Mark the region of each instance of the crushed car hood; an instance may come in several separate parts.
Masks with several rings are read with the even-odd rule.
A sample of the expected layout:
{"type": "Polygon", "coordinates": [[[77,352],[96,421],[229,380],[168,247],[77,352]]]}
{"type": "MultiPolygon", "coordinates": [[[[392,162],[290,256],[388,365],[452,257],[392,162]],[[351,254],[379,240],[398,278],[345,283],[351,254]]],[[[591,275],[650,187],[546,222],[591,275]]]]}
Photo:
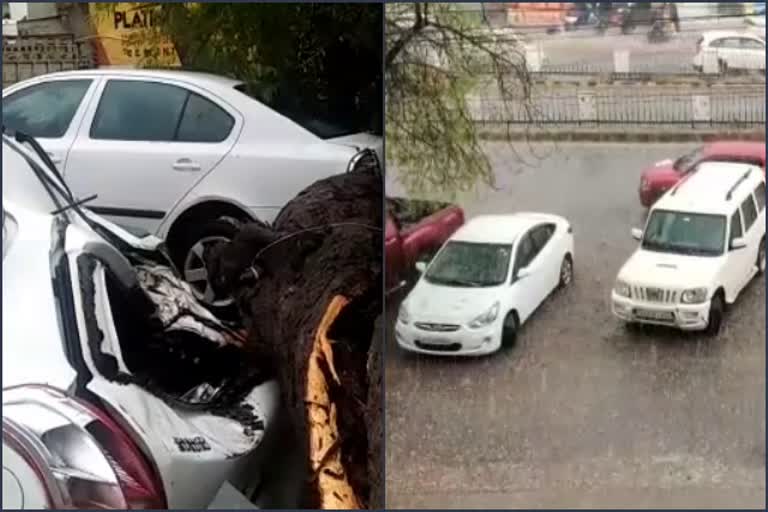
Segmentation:
{"type": "Polygon", "coordinates": [[[54,238],[53,217],[32,212],[4,200],[4,208],[13,218],[17,229],[7,246],[3,261],[3,317],[2,330],[3,372],[2,377],[3,387],[27,384],[46,384],[61,389],[67,389],[75,379],[76,373],[67,359],[60,327],[57,321],[58,315],[52,280],[50,253],[54,238]]]}

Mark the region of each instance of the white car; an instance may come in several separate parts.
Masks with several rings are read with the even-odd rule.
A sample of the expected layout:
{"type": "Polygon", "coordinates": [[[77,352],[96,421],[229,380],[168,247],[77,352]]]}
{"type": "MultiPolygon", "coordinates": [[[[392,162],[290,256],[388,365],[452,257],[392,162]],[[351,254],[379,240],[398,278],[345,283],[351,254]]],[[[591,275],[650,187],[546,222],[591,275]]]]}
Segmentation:
{"type": "Polygon", "coordinates": [[[571,227],[567,220],[555,215],[536,213],[518,213],[510,215],[489,215],[474,218],[458,230],[443,246],[428,265],[416,264],[423,275],[401,305],[395,327],[396,341],[402,349],[419,353],[457,355],[482,355],[496,352],[504,345],[513,344],[518,329],[557,287],[570,284],[573,277],[574,240],[571,227]]]}
{"type": "Polygon", "coordinates": [[[691,331],[705,330],[712,335],[719,333],[726,305],[732,305],[753,277],[765,272],[765,184],[764,171],[758,167],[740,163],[711,162],[702,164],[656,202],[650,211],[644,230],[633,229],[633,236],[642,243],[620,270],[612,294],[612,307],[614,315],[625,322],[663,325],[691,331]]]}
{"type": "Polygon", "coordinates": [[[697,43],[697,52],[693,59],[693,68],[699,71],[705,71],[709,68],[724,73],[730,70],[750,70],[765,71],[766,67],[765,38],[753,33],[733,31],[710,31],[702,34],[697,43]],[[711,59],[711,64],[707,64],[707,59],[711,59]]]}
{"type": "Polygon", "coordinates": [[[61,180],[34,151],[3,134],[2,153],[3,185],[3,321],[2,325],[3,509],[161,509],[166,508],[205,509],[224,497],[236,497],[225,508],[258,500],[249,490],[258,484],[269,445],[261,443],[273,428],[280,395],[274,380],[252,381],[234,374],[216,377],[212,361],[243,360],[233,343],[239,338],[195,299],[188,285],[174,274],[156,237],[140,239],[77,205],[61,180]]]}
{"type": "Polygon", "coordinates": [[[312,182],[366,163],[355,157],[366,148],[375,150],[381,159],[382,138],[363,133],[349,134],[341,127],[291,113],[293,120],[276,112],[250,96],[244,82],[214,75],[177,71],[103,69],[53,73],[18,83],[3,90],[3,126],[35,137],[50,155],[76,196],[97,195],[86,207],[125,228],[137,228],[164,239],[175,262],[201,299],[215,306],[227,306],[230,298],[216,296],[212,287],[208,286],[206,267],[201,256],[206,245],[233,237],[239,223],[249,221],[272,222],[283,205],[312,182]]]}

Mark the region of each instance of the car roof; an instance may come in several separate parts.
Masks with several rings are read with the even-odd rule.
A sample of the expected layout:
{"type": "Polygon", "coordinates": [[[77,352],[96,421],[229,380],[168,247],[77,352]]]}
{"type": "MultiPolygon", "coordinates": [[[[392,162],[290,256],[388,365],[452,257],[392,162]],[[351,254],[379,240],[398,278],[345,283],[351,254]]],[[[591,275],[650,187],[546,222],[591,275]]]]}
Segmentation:
{"type": "Polygon", "coordinates": [[[746,31],[724,30],[714,30],[710,31],[702,32],[702,38],[706,41],[711,41],[717,39],[723,38],[740,37],[755,38],[760,39],[757,35],[746,31]]]}
{"type": "Polygon", "coordinates": [[[90,78],[102,76],[119,76],[131,78],[149,78],[185,81],[209,87],[220,87],[231,88],[244,82],[220,75],[208,73],[179,70],[153,69],[137,69],[117,67],[104,67],[96,69],[76,70],[51,73],[37,77],[44,79],[67,78],[90,78]]]}
{"type": "Polygon", "coordinates": [[[704,162],[693,172],[688,175],[676,186],[660,198],[652,209],[656,209],[696,213],[730,215],[748,194],[752,192],[763,179],[763,171],[758,167],[744,163],[722,162],[704,162]],[[730,199],[726,196],[734,186],[733,192],[730,199]]]}
{"type": "Polygon", "coordinates": [[[715,156],[726,157],[730,156],[737,157],[743,157],[760,158],[765,159],[765,142],[749,141],[723,140],[721,141],[715,141],[708,143],[704,146],[703,151],[705,158],[715,156]]]}
{"type": "Polygon", "coordinates": [[[449,240],[479,243],[514,243],[520,235],[535,225],[545,222],[559,223],[564,219],[555,215],[529,212],[522,212],[513,214],[480,215],[471,219],[455,232],[449,240]]]}

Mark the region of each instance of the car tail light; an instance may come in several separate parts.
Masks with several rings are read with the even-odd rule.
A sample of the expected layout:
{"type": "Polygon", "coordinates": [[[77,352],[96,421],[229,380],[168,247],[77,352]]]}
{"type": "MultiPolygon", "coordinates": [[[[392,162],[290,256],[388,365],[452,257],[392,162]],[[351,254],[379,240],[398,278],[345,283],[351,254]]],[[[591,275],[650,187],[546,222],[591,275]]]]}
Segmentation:
{"type": "MultiPolygon", "coordinates": [[[[166,508],[166,501],[162,485],[153,468],[131,437],[107,414],[90,404],[47,386],[33,385],[3,389],[3,445],[13,449],[34,471],[39,481],[28,483],[34,486],[42,485],[47,495],[47,504],[49,509],[153,509],[166,508]]],[[[24,489],[25,483],[19,482],[24,489]]]]}

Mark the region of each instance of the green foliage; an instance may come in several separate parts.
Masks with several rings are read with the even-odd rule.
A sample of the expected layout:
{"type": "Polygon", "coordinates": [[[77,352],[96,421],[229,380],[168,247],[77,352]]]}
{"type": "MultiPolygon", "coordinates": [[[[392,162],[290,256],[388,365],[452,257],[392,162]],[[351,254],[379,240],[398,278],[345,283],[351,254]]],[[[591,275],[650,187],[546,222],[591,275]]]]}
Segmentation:
{"type": "Polygon", "coordinates": [[[520,44],[507,35],[500,36],[480,24],[481,16],[457,9],[451,4],[432,3],[386,4],[386,38],[385,71],[387,159],[398,167],[398,178],[410,192],[453,194],[470,190],[480,182],[494,187],[494,178],[489,161],[480,143],[477,124],[473,120],[470,96],[488,88],[489,83],[501,109],[524,108],[530,103],[530,84],[520,44]]]}

